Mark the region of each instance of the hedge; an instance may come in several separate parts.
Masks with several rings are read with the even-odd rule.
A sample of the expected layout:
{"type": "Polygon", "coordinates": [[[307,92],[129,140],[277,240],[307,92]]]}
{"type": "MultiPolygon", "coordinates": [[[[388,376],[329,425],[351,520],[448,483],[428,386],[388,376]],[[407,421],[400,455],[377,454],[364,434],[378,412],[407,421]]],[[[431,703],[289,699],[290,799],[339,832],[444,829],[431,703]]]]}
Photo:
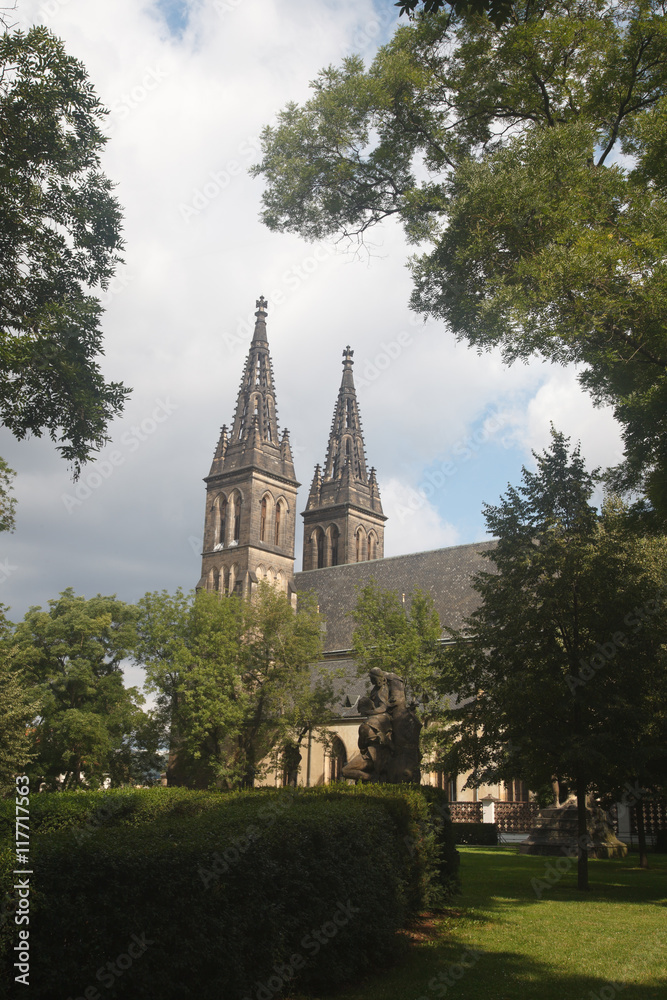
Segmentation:
{"type": "Polygon", "coordinates": [[[498,838],[498,829],[496,823],[456,822],[453,826],[455,840],[456,844],[465,845],[497,845],[499,841],[498,838]]]}
{"type": "MultiPolygon", "coordinates": [[[[456,866],[444,873],[441,848],[446,839],[429,814],[428,802],[418,791],[386,788],[361,789],[330,786],[322,789],[222,794],[191,792],[170,797],[171,790],[152,790],[145,803],[110,805],[119,793],[98,793],[86,802],[89,814],[95,802],[107,801],[107,825],[82,827],[79,807],[56,807],[60,829],[52,830],[45,814],[31,842],[31,998],[101,996],[142,998],[217,1000],[222,996],[270,1000],[287,984],[310,990],[340,984],[390,960],[396,953],[396,932],[417,910],[452,891],[456,883],[456,866]]],[[[2,930],[8,982],[13,980],[11,949],[16,930],[10,922],[2,930]]]]}

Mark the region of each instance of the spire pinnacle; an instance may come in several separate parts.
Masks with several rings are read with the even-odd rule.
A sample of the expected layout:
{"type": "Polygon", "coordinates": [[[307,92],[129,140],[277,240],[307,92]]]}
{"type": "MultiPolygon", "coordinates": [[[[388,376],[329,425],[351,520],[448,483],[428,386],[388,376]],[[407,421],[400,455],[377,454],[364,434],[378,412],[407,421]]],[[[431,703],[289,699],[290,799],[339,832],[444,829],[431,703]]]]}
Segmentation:
{"type": "Polygon", "coordinates": [[[231,428],[226,436],[225,469],[242,468],[251,463],[294,479],[293,464],[288,440],[281,440],[277,417],[277,408],[272,366],[266,328],[267,300],[261,295],[256,301],[256,323],[239,388],[235,412],[231,428]]]}
{"type": "Polygon", "coordinates": [[[257,310],[255,313],[256,321],[253,339],[253,343],[261,342],[268,344],[266,331],[267,301],[262,294],[256,301],[257,310]]]}
{"type": "Polygon", "coordinates": [[[316,466],[304,513],[304,535],[303,566],[305,570],[315,569],[368,559],[382,558],[384,549],[384,523],[386,518],[382,510],[375,472],[367,473],[364,441],[353,375],[353,351],[348,344],[342,353],[343,372],[330,431],[325,463],[322,471],[316,466]]]}
{"type": "Polygon", "coordinates": [[[324,469],[323,481],[341,481],[346,464],[349,465],[348,475],[350,481],[357,481],[367,485],[365,452],[353,375],[353,352],[348,345],[343,352],[343,371],[341,384],[333,417],[324,469]]]}

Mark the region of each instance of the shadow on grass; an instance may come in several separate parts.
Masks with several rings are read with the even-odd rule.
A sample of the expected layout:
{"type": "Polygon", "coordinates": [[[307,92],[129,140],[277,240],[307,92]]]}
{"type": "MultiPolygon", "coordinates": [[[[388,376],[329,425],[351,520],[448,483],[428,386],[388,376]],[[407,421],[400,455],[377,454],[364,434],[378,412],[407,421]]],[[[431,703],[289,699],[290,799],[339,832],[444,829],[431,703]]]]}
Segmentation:
{"type": "Polygon", "coordinates": [[[667,1000],[667,974],[661,957],[664,950],[661,915],[655,915],[654,905],[666,906],[667,857],[658,858],[650,872],[640,871],[630,860],[590,862],[591,891],[583,893],[576,890],[576,864],[538,899],[530,880],[541,878],[550,859],[523,855],[509,847],[496,848],[466,848],[461,851],[463,891],[442,914],[429,914],[406,931],[402,943],[411,942],[407,957],[392,966],[336,993],[318,994],[316,1000],[459,1000],[616,1000],[667,1000]],[[632,907],[627,911],[606,904],[642,904],[650,910],[632,907]],[[536,903],[547,904],[542,911],[532,909],[536,903]]]}
{"type": "Polygon", "coordinates": [[[589,889],[584,891],[577,889],[577,860],[566,856],[541,856],[523,855],[517,849],[504,846],[497,848],[466,848],[461,852],[462,860],[463,898],[467,905],[486,912],[513,903],[525,904],[536,903],[549,899],[568,901],[576,901],[667,906],[667,855],[654,855],[649,870],[640,869],[632,856],[625,859],[589,859],[589,889]],[[484,854],[483,865],[466,865],[466,855],[476,857],[484,854]]]}
{"type": "MultiPolygon", "coordinates": [[[[608,974],[588,974],[567,970],[567,954],[556,956],[553,963],[546,963],[520,953],[509,951],[477,951],[454,936],[442,942],[425,954],[423,950],[398,968],[389,969],[384,975],[369,976],[354,986],[331,994],[319,993],[308,1000],[436,1000],[445,996],[449,1000],[614,1000],[622,995],[623,1000],[664,1000],[667,995],[667,974],[651,985],[632,982],[632,971],[625,970],[622,978],[617,980],[618,970],[610,968],[608,974]]],[[[295,994],[290,1000],[301,1000],[295,994]]]]}

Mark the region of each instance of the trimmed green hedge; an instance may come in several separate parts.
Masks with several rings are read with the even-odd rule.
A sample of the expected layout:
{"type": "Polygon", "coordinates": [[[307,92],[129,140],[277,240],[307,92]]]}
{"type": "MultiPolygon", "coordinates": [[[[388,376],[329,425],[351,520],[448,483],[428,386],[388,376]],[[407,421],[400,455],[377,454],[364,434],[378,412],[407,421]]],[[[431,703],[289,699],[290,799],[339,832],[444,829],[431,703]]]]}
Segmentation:
{"type": "MultiPolygon", "coordinates": [[[[86,835],[100,826],[147,823],[164,816],[192,816],[227,801],[232,801],[239,793],[224,794],[219,792],[197,791],[180,788],[155,787],[144,789],[117,789],[106,791],[78,791],[32,794],[30,801],[30,828],[32,833],[78,828],[86,835]]],[[[13,796],[9,799],[0,800],[0,837],[11,836],[15,821],[15,801],[13,796]]]]}
{"type": "Polygon", "coordinates": [[[485,846],[498,844],[498,829],[496,824],[490,823],[456,822],[452,825],[456,844],[465,845],[483,845],[485,846]]]}
{"type": "MultiPolygon", "coordinates": [[[[31,998],[98,997],[172,1000],[274,997],[286,983],[310,990],[336,985],[389,961],[396,954],[396,932],[416,911],[456,888],[456,853],[447,872],[443,863],[444,823],[436,824],[426,799],[418,790],[383,787],[370,789],[331,786],[319,789],[220,794],[161,789],[122,793],[86,793],[70,805],[61,794],[39,797],[42,815],[31,843],[31,998]],[[102,825],[90,824],[103,807],[107,810],[102,825]]],[[[16,929],[10,921],[2,929],[6,981],[13,981],[11,950],[16,929]]]]}

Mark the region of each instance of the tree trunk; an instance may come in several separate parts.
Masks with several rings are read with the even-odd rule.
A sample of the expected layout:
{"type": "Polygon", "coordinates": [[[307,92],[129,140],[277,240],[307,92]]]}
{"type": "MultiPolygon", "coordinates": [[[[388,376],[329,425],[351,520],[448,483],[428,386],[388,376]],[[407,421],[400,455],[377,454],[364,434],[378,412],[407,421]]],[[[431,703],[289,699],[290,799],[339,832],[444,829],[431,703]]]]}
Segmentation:
{"type": "Polygon", "coordinates": [[[586,782],[579,776],[576,781],[577,799],[577,885],[579,890],[588,890],[588,845],[587,818],[587,789],[586,782]]]}
{"type": "Polygon", "coordinates": [[[560,798],[559,781],[558,777],[554,775],[551,780],[552,791],[554,798],[554,806],[558,807],[560,803],[560,798]]]}
{"type": "Polygon", "coordinates": [[[634,810],[638,836],[640,860],[640,867],[645,869],[649,867],[647,851],[645,825],[643,809],[643,804],[640,800],[634,803],[634,810]]]}

